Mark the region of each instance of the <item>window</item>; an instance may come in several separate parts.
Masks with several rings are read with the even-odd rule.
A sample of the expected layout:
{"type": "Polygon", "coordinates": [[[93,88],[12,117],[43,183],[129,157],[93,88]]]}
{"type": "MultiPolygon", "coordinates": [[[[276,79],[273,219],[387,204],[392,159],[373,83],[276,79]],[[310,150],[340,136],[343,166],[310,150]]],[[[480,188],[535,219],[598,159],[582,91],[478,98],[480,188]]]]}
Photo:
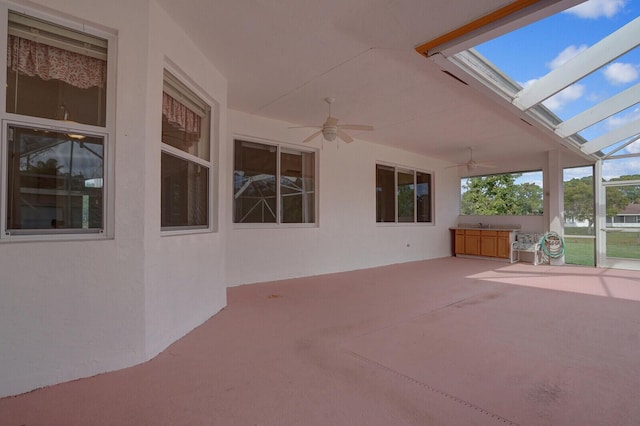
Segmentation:
{"type": "Polygon", "coordinates": [[[161,165],[161,228],[165,231],[210,229],[210,186],[211,170],[210,123],[211,108],[198,96],[169,72],[165,71],[162,102],[162,142],[161,165]]]}
{"type": "Polygon", "coordinates": [[[2,215],[0,238],[24,235],[62,235],[103,233],[106,227],[109,130],[107,126],[109,100],[107,71],[108,39],[91,34],[89,29],[82,32],[9,10],[6,64],[6,97],[2,114],[2,144],[0,169],[4,171],[1,181],[2,215]]]}
{"type": "Polygon", "coordinates": [[[380,223],[384,222],[393,223],[432,223],[432,192],[431,187],[432,177],[429,173],[390,166],[377,164],[376,169],[376,221],[380,223]]]}
{"type": "Polygon", "coordinates": [[[489,175],[461,178],[461,215],[543,215],[543,195],[542,180],[543,176],[541,171],[489,175]]]}
{"type": "Polygon", "coordinates": [[[309,224],[316,222],[316,167],[315,152],[305,151],[267,144],[240,140],[235,140],[234,177],[234,223],[309,224]]]}

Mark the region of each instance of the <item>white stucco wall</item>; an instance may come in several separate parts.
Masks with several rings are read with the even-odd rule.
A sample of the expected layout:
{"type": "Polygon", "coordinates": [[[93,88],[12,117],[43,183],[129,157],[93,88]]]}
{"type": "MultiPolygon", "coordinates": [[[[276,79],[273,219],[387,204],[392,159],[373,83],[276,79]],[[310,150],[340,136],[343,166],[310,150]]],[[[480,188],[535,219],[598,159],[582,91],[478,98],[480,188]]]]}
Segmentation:
{"type": "MultiPolygon", "coordinates": [[[[386,146],[356,140],[351,144],[328,142],[319,151],[319,226],[311,228],[244,228],[233,224],[231,216],[228,222],[227,262],[228,284],[234,285],[373,267],[389,264],[448,256],[451,254],[449,228],[456,223],[458,212],[457,195],[459,182],[454,170],[445,170],[442,162],[386,146]],[[375,220],[375,162],[381,162],[434,172],[435,190],[435,225],[378,225],[375,220]]],[[[304,137],[304,132],[287,129],[290,124],[230,110],[227,162],[233,165],[232,146],[234,137],[259,141],[259,138],[290,144],[298,144],[304,137]]],[[[233,198],[230,184],[227,189],[227,199],[233,198]]],[[[320,147],[321,141],[314,141],[311,146],[320,147]]],[[[232,208],[229,204],[229,216],[232,208]]]]}
{"type": "MultiPolygon", "coordinates": [[[[166,56],[183,69],[219,106],[225,123],[226,82],[214,66],[202,57],[187,38],[155,4],[146,0],[130,0],[124,3],[98,0],[39,0],[28,3],[37,9],[117,33],[116,125],[112,144],[115,157],[115,231],[112,239],[88,241],[0,242],[0,396],[15,394],[51,384],[121,368],[145,361],[225,306],[225,257],[224,232],[168,237],[160,236],[160,141],[162,70],[166,56]]],[[[217,139],[224,131],[224,125],[215,130],[217,139]]],[[[224,176],[217,164],[214,173],[224,176]]],[[[28,11],[20,6],[14,9],[28,11]]]]}
{"type": "Polygon", "coordinates": [[[449,228],[457,223],[459,181],[455,169],[446,169],[442,162],[389,147],[357,140],[351,144],[326,143],[319,152],[319,227],[299,228],[238,229],[232,222],[232,173],[234,136],[298,144],[304,133],[287,129],[290,124],[226,110],[226,79],[195,47],[189,38],[153,0],[135,0],[108,2],[101,0],[37,0],[29,5],[117,33],[116,125],[113,139],[115,170],[114,236],[103,240],[0,243],[0,379],[0,396],[22,393],[38,387],[130,366],[148,360],[226,305],[226,286],[357,269],[451,255],[449,228]],[[214,149],[214,204],[217,232],[164,236],[160,233],[160,149],[162,70],[167,63],[189,76],[189,83],[209,101],[220,116],[213,133],[218,148],[214,149]],[[375,223],[375,162],[391,164],[433,172],[435,195],[434,225],[384,225],[375,223]]]}
{"type": "Polygon", "coordinates": [[[146,198],[145,267],[146,284],[145,291],[146,347],[148,357],[154,356],[171,343],[207,319],[226,305],[225,239],[219,223],[225,220],[224,200],[220,200],[215,196],[219,187],[225,187],[228,165],[218,160],[226,154],[226,147],[218,143],[226,132],[226,80],[194,45],[183,30],[160,8],[152,5],[149,15],[151,37],[149,41],[149,62],[147,74],[147,120],[150,126],[146,157],[146,183],[149,194],[146,198]],[[212,123],[213,191],[214,226],[217,232],[164,236],[160,232],[160,199],[161,153],[160,149],[163,70],[168,64],[179,79],[183,73],[190,81],[183,81],[212,105],[212,123]]]}

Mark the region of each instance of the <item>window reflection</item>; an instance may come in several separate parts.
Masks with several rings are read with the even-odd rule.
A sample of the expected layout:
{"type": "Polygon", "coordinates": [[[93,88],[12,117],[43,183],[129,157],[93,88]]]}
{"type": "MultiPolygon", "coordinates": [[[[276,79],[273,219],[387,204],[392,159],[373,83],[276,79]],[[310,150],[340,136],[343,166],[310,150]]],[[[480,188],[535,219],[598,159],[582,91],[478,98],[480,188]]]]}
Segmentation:
{"type": "Polygon", "coordinates": [[[398,222],[414,222],[415,215],[414,206],[414,176],[413,172],[398,171],[398,187],[397,191],[398,203],[398,222]]]}
{"type": "Polygon", "coordinates": [[[43,229],[102,229],[103,206],[103,139],[99,137],[75,134],[70,134],[12,126],[8,128],[8,198],[7,229],[12,230],[43,229]]]}
{"type": "Polygon", "coordinates": [[[316,223],[315,153],[254,142],[236,140],[234,155],[234,223],[316,223]]]}
{"type": "Polygon", "coordinates": [[[315,160],[315,154],[307,152],[283,152],[281,155],[281,168],[280,183],[282,214],[282,223],[313,223],[315,210],[314,206],[315,182],[314,178],[315,160]]]}
{"type": "Polygon", "coordinates": [[[163,152],[161,158],[162,179],[161,208],[161,227],[208,227],[208,192],[209,172],[208,168],[163,152]]]}
{"type": "Polygon", "coordinates": [[[376,212],[377,222],[395,222],[395,169],[392,167],[381,165],[376,165],[376,212]]]}

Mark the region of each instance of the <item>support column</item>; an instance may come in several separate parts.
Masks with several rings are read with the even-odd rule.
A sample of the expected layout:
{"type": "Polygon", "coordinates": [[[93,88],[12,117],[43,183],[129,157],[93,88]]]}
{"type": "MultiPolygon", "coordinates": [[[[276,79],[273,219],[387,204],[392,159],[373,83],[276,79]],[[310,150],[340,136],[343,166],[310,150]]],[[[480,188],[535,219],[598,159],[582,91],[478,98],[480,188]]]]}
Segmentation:
{"type": "MultiPolygon", "coordinates": [[[[546,172],[544,175],[545,215],[547,231],[555,232],[564,238],[564,202],[563,179],[563,170],[561,158],[561,151],[557,150],[553,150],[548,152],[546,172]]],[[[549,260],[551,265],[564,265],[564,255],[563,257],[549,260]]]]}

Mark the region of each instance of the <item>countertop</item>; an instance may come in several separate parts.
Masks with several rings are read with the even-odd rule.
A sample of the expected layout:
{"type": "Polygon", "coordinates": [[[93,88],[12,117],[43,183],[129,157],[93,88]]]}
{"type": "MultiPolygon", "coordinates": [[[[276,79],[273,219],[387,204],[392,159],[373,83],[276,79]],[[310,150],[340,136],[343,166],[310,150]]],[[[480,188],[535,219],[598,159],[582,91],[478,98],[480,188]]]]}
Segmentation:
{"type": "Polygon", "coordinates": [[[488,225],[480,227],[481,226],[462,225],[457,226],[449,228],[451,230],[476,230],[499,231],[520,231],[521,229],[520,227],[512,225],[488,225]]]}

